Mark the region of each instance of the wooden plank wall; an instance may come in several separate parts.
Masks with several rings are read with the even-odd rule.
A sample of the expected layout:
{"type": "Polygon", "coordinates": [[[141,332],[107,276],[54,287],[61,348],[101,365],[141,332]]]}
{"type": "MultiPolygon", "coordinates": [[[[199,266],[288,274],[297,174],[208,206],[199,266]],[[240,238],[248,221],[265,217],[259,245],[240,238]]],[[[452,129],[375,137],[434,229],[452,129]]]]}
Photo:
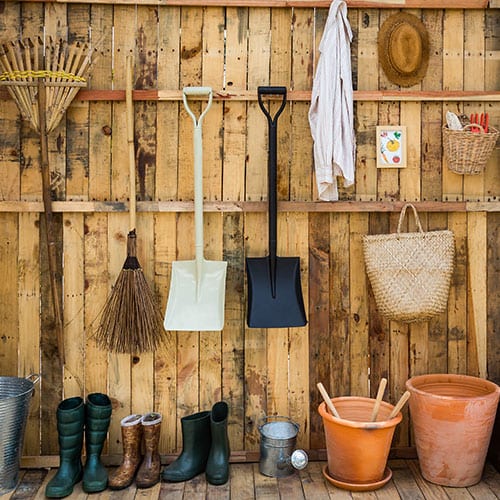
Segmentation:
{"type": "MultiPolygon", "coordinates": [[[[281,212],[279,216],[279,254],[299,257],[309,322],[307,327],[271,330],[246,328],[244,257],[266,255],[266,215],[262,212],[211,212],[205,218],[205,257],[228,262],[225,329],[221,332],[164,332],[165,343],[156,353],[138,356],[114,355],[98,350],[90,337],[93,326],[126,256],[127,213],[123,210],[90,213],[64,212],[55,214],[64,300],[66,365],[62,371],[58,365],[42,223],[38,211],[0,211],[0,375],[42,374],[41,386],[33,400],[24,452],[29,455],[58,453],[54,413],[60,399],[99,391],[108,393],[115,402],[108,451],[121,453],[120,419],[132,412],[160,411],[164,416],[161,453],[175,453],[181,445],[179,419],[223,399],[230,403],[230,443],[233,451],[256,451],[259,445],[258,423],[265,414],[287,415],[300,424],[298,446],[313,449],[324,448],[323,429],[316,410],[320,399],[315,383],[322,381],[332,395],[374,395],[381,376],[390,379],[385,400],[397,401],[409,376],[430,372],[485,374],[500,383],[499,212],[487,209],[472,213],[454,210],[420,213],[426,230],[449,228],[455,232],[457,256],[447,313],[427,323],[410,325],[387,321],[378,315],[364,269],[361,244],[362,234],[395,231],[398,212],[366,212],[360,202],[359,209],[345,212],[281,212]]],[[[102,39],[90,84],[91,89],[123,89],[125,85],[125,56],[135,54],[135,89],[177,90],[190,85],[209,85],[217,89],[254,91],[258,85],[284,85],[293,90],[310,90],[318,55],[317,49],[328,13],[326,8],[281,8],[148,6],[64,3],[1,2],[0,33],[2,41],[44,34],[73,40],[102,39]]],[[[483,174],[465,178],[449,171],[443,161],[440,130],[446,110],[490,112],[491,124],[500,125],[499,102],[361,101],[356,103],[357,157],[356,185],[340,189],[341,201],[480,201],[496,206],[500,192],[499,157],[497,149],[483,174]],[[375,164],[375,125],[405,124],[410,135],[407,169],[376,170],[375,164]]],[[[124,101],[83,101],[75,100],[49,142],[53,189],[57,201],[128,201],[128,175],[124,101]]],[[[265,119],[255,100],[215,101],[204,123],[205,197],[212,201],[260,201],[266,199],[267,136],[265,119]]],[[[411,10],[427,25],[432,46],[427,78],[410,90],[499,90],[499,10],[411,10]]],[[[135,102],[138,200],[142,201],[192,201],[192,123],[178,100],[135,102]]],[[[171,262],[193,257],[193,217],[191,212],[141,212],[138,216],[138,258],[164,309],[169,289],[171,262]]],[[[21,118],[14,102],[6,98],[0,105],[0,201],[41,201],[38,137],[21,118]]],[[[279,200],[310,202],[317,201],[308,118],[309,102],[289,101],[278,125],[279,200]]],[[[352,51],[354,82],[358,90],[398,90],[378,67],[376,41],[379,27],[396,9],[348,9],[354,36],[352,51]]],[[[398,428],[394,446],[411,445],[408,417],[398,428]]]]}

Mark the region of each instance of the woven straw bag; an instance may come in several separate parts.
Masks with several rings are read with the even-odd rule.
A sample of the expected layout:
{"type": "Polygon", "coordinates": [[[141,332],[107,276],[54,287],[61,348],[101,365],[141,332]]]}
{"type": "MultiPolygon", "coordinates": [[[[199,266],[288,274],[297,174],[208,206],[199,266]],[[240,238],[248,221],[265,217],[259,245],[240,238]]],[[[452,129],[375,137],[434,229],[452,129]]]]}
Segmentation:
{"type": "Polygon", "coordinates": [[[421,225],[416,208],[411,204],[405,204],[401,211],[396,233],[363,236],[363,246],[366,269],[373,291],[377,307],[381,314],[389,319],[408,323],[427,320],[441,313],[446,309],[454,260],[454,238],[452,230],[444,230],[424,232],[421,225]],[[408,207],[412,207],[418,230],[417,232],[401,233],[401,226],[408,207]]]}
{"type": "Polygon", "coordinates": [[[444,155],[448,163],[448,168],[455,173],[473,175],[480,174],[484,169],[492,153],[500,134],[499,131],[491,126],[486,134],[480,124],[471,124],[465,126],[463,130],[452,130],[445,126],[443,128],[443,143],[444,155]],[[467,128],[479,128],[481,132],[473,132],[467,128]]]}

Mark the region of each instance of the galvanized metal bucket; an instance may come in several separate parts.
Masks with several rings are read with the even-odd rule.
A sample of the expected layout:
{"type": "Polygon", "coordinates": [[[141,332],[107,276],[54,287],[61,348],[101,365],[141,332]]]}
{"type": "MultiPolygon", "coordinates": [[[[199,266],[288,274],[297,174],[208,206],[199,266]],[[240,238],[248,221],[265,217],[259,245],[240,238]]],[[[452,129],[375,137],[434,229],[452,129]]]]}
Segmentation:
{"type": "Polygon", "coordinates": [[[23,445],[24,435],[31,398],[35,385],[40,379],[39,375],[31,374],[25,378],[13,377],[0,377],[0,496],[14,489],[18,482],[19,468],[23,445]]]}
{"type": "Polygon", "coordinates": [[[289,417],[279,416],[266,416],[263,420],[263,424],[259,426],[261,439],[260,446],[260,457],[259,470],[261,474],[272,477],[285,477],[290,475],[294,472],[294,468],[299,470],[305,468],[308,462],[307,454],[303,450],[295,449],[297,434],[299,430],[299,424],[292,421],[289,417]]]}

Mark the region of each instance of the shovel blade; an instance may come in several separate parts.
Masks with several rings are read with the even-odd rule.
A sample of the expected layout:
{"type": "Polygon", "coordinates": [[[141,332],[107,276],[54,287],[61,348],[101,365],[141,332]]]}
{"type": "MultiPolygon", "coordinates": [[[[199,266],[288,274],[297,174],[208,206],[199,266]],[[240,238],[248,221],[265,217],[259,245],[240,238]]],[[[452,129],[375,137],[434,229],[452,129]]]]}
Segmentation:
{"type": "Polygon", "coordinates": [[[300,275],[300,259],[296,257],[276,257],[276,292],[274,298],[272,293],[269,256],[262,258],[246,258],[246,264],[248,287],[248,298],[247,323],[249,327],[258,328],[280,328],[304,326],[307,322],[302,293],[300,275]]]}
{"type": "Polygon", "coordinates": [[[164,321],[164,328],[168,331],[215,331],[222,330],[224,326],[225,288],[227,262],[221,261],[211,261],[203,260],[203,270],[201,275],[197,280],[196,261],[172,261],[172,274],[171,283],[164,321]]]}

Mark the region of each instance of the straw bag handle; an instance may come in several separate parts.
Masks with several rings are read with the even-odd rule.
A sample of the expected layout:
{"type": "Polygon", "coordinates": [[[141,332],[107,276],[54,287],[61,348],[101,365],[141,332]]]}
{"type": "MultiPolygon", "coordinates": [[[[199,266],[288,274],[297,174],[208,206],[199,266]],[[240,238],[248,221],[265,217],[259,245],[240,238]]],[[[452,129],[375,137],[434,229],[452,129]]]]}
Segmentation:
{"type": "Polygon", "coordinates": [[[422,233],[424,232],[415,206],[412,204],[408,203],[403,206],[403,207],[401,211],[397,228],[397,233],[401,233],[401,226],[405,216],[407,207],[411,207],[412,208],[414,216],[418,229],[419,232],[422,233]]]}

